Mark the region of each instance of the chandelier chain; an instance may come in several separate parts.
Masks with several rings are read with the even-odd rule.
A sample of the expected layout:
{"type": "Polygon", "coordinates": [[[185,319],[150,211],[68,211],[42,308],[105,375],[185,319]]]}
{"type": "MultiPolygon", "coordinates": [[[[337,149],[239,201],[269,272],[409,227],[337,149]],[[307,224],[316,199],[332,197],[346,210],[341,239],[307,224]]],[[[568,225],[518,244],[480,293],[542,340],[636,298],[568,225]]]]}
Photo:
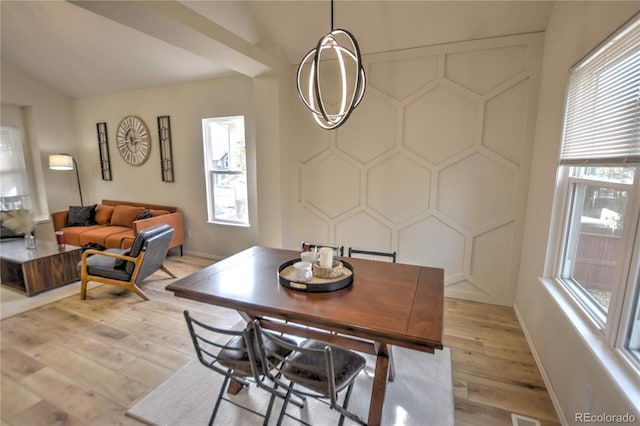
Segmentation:
{"type": "Polygon", "coordinates": [[[334,0],[331,0],[331,31],[334,31],[335,27],[334,26],[334,0]]]}

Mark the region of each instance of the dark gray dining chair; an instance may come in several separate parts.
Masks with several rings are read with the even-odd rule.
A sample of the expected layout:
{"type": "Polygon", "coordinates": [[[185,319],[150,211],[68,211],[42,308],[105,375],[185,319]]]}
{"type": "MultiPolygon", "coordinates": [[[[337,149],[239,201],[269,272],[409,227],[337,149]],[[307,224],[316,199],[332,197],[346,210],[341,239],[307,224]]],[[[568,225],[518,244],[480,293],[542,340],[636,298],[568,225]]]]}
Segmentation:
{"type": "Polygon", "coordinates": [[[349,246],[348,253],[348,257],[360,257],[357,255],[361,255],[377,257],[386,257],[391,259],[392,263],[396,263],[397,251],[390,252],[372,251],[373,250],[356,249],[349,246]]]}
{"type": "MultiPolygon", "coordinates": [[[[261,382],[265,378],[261,359],[252,352],[256,348],[256,344],[248,343],[254,341],[256,334],[252,327],[246,327],[242,330],[232,330],[211,326],[193,318],[187,310],[183,312],[198,359],[204,366],[225,377],[219,390],[209,422],[210,426],[214,423],[222,400],[264,419],[263,426],[268,424],[276,395],[272,393],[265,413],[259,412],[250,407],[242,405],[237,402],[225,397],[225,391],[231,380],[235,380],[245,386],[249,386],[253,378],[257,382],[261,382]]],[[[264,345],[266,356],[268,360],[278,359],[289,354],[290,349],[274,345],[270,341],[266,341],[264,345]]],[[[295,341],[286,339],[287,343],[295,346],[295,341]]]]}
{"type": "Polygon", "coordinates": [[[297,346],[272,333],[265,333],[258,320],[254,320],[254,328],[257,336],[255,340],[262,365],[267,365],[265,374],[273,385],[272,387],[265,379],[257,384],[284,401],[276,425],[281,425],[285,415],[307,426],[311,425],[287,412],[288,403],[295,402],[294,397],[310,397],[323,402],[340,413],[339,426],[344,424],[345,417],[361,425],[367,425],[365,421],[356,414],[347,409],[356,378],[366,365],[366,361],[361,355],[344,348],[313,339],[306,340],[297,346]],[[268,345],[290,351],[287,356],[275,355],[269,358],[268,345]],[[342,405],[338,401],[339,392],[345,393],[342,405]]]}
{"type": "Polygon", "coordinates": [[[328,247],[333,249],[340,257],[344,256],[344,246],[329,244],[322,243],[322,244],[313,243],[302,241],[301,246],[302,251],[310,251],[324,247],[328,247]]]}

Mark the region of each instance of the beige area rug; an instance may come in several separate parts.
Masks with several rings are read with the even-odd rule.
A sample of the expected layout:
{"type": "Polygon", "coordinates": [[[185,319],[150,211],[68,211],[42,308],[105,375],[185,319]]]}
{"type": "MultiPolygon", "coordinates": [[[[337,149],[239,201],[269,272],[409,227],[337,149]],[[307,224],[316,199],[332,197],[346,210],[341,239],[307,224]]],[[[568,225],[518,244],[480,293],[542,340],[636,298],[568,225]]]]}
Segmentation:
{"type": "MultiPolygon", "coordinates": [[[[445,426],[454,424],[454,412],[450,350],[446,348],[432,355],[399,347],[393,347],[396,366],[396,380],[388,384],[385,399],[382,425],[445,426]]],[[[185,426],[207,425],[223,377],[215,373],[193,360],[130,409],[126,414],[150,425],[185,426]]],[[[304,410],[292,405],[286,410],[315,426],[337,425],[338,414],[326,406],[309,398],[304,410]]],[[[215,421],[215,425],[262,425],[262,419],[223,401],[215,421]]],[[[372,380],[365,370],[357,379],[350,403],[350,409],[366,419],[368,411],[372,380]]],[[[250,406],[263,413],[269,400],[266,392],[253,385],[248,389],[244,389],[237,395],[230,397],[242,404],[250,406]]],[[[276,424],[281,402],[277,400],[269,424],[276,424]]],[[[375,365],[375,357],[366,355],[368,370],[375,365]]],[[[285,418],[284,424],[299,424],[290,419],[285,418]]],[[[356,424],[346,419],[345,424],[356,424]]]]}

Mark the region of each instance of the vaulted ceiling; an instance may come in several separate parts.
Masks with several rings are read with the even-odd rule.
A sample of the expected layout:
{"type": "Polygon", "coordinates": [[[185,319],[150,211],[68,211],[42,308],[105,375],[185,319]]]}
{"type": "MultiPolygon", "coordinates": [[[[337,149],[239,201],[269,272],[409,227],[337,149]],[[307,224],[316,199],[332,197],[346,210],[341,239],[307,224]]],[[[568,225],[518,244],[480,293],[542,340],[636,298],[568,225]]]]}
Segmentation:
{"type": "MultiPolygon", "coordinates": [[[[330,1],[57,1],[15,1],[1,0],[0,5],[1,29],[1,61],[7,61],[72,98],[78,98],[114,92],[237,74],[256,76],[295,63],[331,29],[330,1]]],[[[347,29],[355,35],[364,54],[506,35],[544,31],[554,2],[538,1],[350,1],[336,0],[334,7],[334,27],[347,29]]]]}

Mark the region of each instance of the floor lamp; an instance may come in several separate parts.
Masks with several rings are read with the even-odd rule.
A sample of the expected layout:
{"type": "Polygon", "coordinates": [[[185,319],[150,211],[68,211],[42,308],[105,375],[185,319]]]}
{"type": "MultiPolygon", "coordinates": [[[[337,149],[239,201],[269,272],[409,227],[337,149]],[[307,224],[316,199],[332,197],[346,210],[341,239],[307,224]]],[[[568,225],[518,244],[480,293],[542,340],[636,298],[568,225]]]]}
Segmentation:
{"type": "Polygon", "coordinates": [[[75,169],[80,198],[81,206],[83,206],[83,200],[81,186],[79,176],[78,167],[76,162],[74,158],[68,154],[63,153],[59,154],[49,155],[49,168],[52,170],[70,170],[75,169]]]}

